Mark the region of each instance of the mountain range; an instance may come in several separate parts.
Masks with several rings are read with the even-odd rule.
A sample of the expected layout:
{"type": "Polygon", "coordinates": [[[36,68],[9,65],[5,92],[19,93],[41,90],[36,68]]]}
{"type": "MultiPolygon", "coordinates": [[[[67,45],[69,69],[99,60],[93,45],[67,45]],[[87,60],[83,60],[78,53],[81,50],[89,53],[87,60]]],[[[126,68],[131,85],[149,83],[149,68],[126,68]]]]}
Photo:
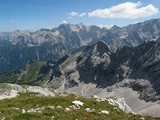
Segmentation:
{"type": "Polygon", "coordinates": [[[123,27],[114,26],[110,29],[97,27],[98,26],[86,26],[82,24],[75,25],[69,24],[65,24],[53,29],[42,29],[36,32],[20,31],[16,31],[8,33],[0,33],[0,83],[12,83],[22,85],[28,85],[46,87],[57,94],[72,93],[82,96],[89,97],[96,95],[102,98],[111,97],[124,97],[127,103],[132,109],[135,112],[141,113],[146,115],[159,116],[159,112],[160,108],[159,104],[160,98],[160,44],[160,19],[155,19],[123,27]]]}
{"type": "Polygon", "coordinates": [[[116,26],[116,25],[109,29],[103,27],[103,28],[94,25],[90,26],[86,26],[81,23],[76,25],[70,24],[63,24],[55,28],[51,29],[41,29],[37,31],[33,32],[25,31],[21,31],[19,30],[11,32],[4,32],[0,33],[0,73],[5,72],[9,70],[13,70],[18,67],[23,66],[30,61],[34,60],[37,61],[57,60],[65,55],[70,55],[73,51],[77,49],[85,46],[94,44],[100,40],[103,41],[109,45],[113,52],[116,52],[116,50],[125,46],[135,47],[136,46],[143,43],[145,41],[160,41],[160,35],[159,37],[160,32],[159,27],[160,29],[160,19],[153,19],[146,21],[129,25],[124,27],[120,27],[116,26]]]}

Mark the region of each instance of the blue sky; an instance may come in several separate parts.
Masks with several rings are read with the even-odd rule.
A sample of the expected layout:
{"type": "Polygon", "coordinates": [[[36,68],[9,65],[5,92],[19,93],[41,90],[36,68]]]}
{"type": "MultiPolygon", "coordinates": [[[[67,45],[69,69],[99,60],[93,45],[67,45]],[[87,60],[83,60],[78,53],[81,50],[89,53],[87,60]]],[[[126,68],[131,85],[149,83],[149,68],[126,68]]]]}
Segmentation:
{"type": "Polygon", "coordinates": [[[77,24],[82,22],[86,25],[94,25],[109,26],[117,24],[115,25],[123,26],[141,21],[148,20],[146,19],[160,18],[160,0],[127,0],[129,1],[123,0],[0,0],[0,31],[11,31],[19,29],[20,30],[37,30],[41,28],[52,28],[57,26],[60,24],[64,23],[68,23],[77,24]]]}

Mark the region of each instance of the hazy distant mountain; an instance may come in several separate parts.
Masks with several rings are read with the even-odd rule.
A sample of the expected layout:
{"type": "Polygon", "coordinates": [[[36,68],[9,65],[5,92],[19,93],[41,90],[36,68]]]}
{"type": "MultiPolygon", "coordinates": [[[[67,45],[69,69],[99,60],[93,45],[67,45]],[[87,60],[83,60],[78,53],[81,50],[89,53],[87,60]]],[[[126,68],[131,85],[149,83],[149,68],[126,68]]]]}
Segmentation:
{"type": "Polygon", "coordinates": [[[44,60],[44,61],[52,59],[57,60],[61,57],[67,54],[70,54],[71,51],[78,48],[95,43],[100,40],[105,41],[111,48],[114,52],[119,48],[123,47],[124,46],[136,46],[146,41],[159,40],[160,36],[160,19],[153,19],[155,20],[151,20],[140,23],[135,24],[126,26],[121,28],[117,26],[113,26],[111,29],[101,28],[97,26],[86,26],[82,24],[73,25],[71,24],[63,24],[53,29],[41,29],[35,32],[23,31],[19,31],[0,33],[0,72],[2,72],[13,69],[21,65],[25,65],[27,63],[31,60],[39,61],[44,60]]]}
{"type": "Polygon", "coordinates": [[[16,44],[20,44],[29,46],[40,45],[45,42],[52,42],[52,44],[59,43],[63,42],[62,43],[66,45],[67,47],[76,48],[84,45],[88,45],[90,43],[96,42],[99,40],[103,40],[112,47],[115,46],[125,46],[123,45],[131,46],[135,46],[144,41],[149,41],[158,39],[159,37],[160,29],[159,31],[160,25],[160,19],[152,19],[154,20],[150,20],[143,22],[126,26],[121,28],[117,26],[116,25],[109,29],[105,28],[101,28],[99,27],[94,25],[90,26],[86,26],[81,23],[76,25],[70,24],[63,24],[58,27],[51,29],[41,29],[35,32],[23,31],[19,31],[0,33],[0,41],[8,41],[15,45],[16,44]]]}

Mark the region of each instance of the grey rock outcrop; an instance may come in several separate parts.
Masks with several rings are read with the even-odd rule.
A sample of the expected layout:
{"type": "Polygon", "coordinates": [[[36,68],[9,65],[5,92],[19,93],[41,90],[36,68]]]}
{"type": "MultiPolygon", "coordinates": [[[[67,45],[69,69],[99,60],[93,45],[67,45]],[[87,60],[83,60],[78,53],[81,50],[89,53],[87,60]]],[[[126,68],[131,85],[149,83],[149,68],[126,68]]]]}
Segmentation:
{"type": "Polygon", "coordinates": [[[21,93],[32,92],[40,94],[38,95],[47,96],[55,96],[55,94],[51,91],[46,88],[44,88],[37,86],[27,86],[23,87],[19,85],[15,84],[3,83],[4,84],[0,84],[0,100],[8,98],[13,98],[17,96],[19,92],[21,93]]]}
{"type": "MultiPolygon", "coordinates": [[[[160,85],[159,77],[160,75],[159,69],[160,67],[160,53],[160,43],[151,41],[151,42],[144,43],[136,47],[128,47],[126,46],[114,53],[110,48],[108,45],[101,41],[98,42],[98,43],[87,48],[82,52],[74,55],[70,57],[65,61],[61,64],[67,63],[64,69],[60,69],[63,74],[58,78],[61,78],[62,82],[60,86],[63,84],[63,89],[76,86],[80,83],[91,84],[89,83],[95,84],[97,88],[108,88],[108,91],[112,91],[112,86],[116,85],[118,87],[127,87],[131,88],[136,91],[138,91],[140,95],[139,97],[140,99],[144,99],[146,101],[155,101],[160,100],[160,91],[158,86],[160,85]],[[72,84],[71,86],[71,82],[72,80],[72,84]],[[125,80],[128,79],[128,81],[125,80]]],[[[56,77],[53,81],[55,82],[57,78],[56,77]]],[[[60,67],[61,68],[61,65],[59,65],[60,67]]]]}

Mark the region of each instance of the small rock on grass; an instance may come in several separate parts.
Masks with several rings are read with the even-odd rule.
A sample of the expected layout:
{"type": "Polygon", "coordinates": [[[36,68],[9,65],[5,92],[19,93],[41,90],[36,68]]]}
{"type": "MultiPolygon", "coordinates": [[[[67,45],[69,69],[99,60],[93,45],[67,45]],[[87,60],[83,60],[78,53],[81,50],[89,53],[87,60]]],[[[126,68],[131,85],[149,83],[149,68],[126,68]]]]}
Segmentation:
{"type": "Polygon", "coordinates": [[[109,111],[105,110],[103,110],[99,113],[108,114],[109,114],[109,111]]]}

